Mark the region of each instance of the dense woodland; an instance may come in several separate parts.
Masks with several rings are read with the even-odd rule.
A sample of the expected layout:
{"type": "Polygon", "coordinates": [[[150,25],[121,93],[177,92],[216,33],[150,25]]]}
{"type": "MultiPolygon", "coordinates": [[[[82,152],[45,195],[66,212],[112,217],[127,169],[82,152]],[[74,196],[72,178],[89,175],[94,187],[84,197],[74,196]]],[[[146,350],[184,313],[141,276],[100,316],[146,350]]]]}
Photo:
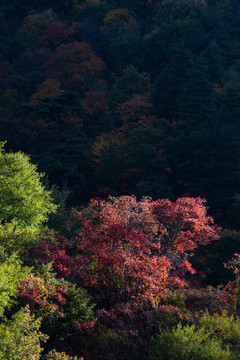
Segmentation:
{"type": "Polygon", "coordinates": [[[9,360],[235,360],[240,358],[240,52],[240,0],[0,0],[0,285],[0,359],[9,360]]]}

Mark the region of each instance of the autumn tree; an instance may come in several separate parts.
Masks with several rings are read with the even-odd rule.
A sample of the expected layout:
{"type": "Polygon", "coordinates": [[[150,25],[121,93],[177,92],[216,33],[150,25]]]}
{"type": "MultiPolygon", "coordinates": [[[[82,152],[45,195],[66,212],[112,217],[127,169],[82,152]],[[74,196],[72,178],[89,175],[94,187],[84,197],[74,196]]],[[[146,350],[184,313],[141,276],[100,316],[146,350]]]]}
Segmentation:
{"type": "Polygon", "coordinates": [[[150,97],[149,94],[133,94],[132,98],[118,105],[118,106],[115,112],[120,114],[122,118],[125,123],[131,123],[144,122],[144,119],[146,119],[150,112],[153,105],[150,101],[150,97]]]}
{"type": "Polygon", "coordinates": [[[26,43],[32,47],[37,47],[35,46],[44,47],[48,47],[53,48],[59,45],[63,37],[64,33],[64,28],[57,16],[52,10],[53,9],[49,9],[38,14],[32,10],[25,18],[19,31],[19,35],[25,38],[26,43]]]}
{"type": "Polygon", "coordinates": [[[50,54],[45,64],[45,70],[48,77],[59,80],[63,89],[68,89],[81,91],[84,90],[89,90],[92,83],[98,80],[105,69],[105,63],[97,56],[96,56],[91,46],[84,42],[78,42],[76,41],[71,43],[59,45],[54,54],[50,54]]]}
{"type": "Polygon", "coordinates": [[[69,268],[71,276],[79,276],[87,288],[95,290],[102,295],[106,304],[111,305],[117,302],[141,297],[149,299],[154,303],[154,299],[171,289],[184,287],[187,283],[174,272],[179,269],[182,275],[186,272],[194,273],[188,258],[200,244],[204,245],[213,240],[218,239],[218,229],[213,223],[213,219],[206,214],[205,201],[201,199],[181,198],[174,203],[166,199],[153,202],[150,198],[144,198],[138,202],[135,197],[126,196],[116,198],[110,197],[105,201],[92,200],[91,205],[80,214],[82,224],[77,237],[70,245],[69,241],[62,253],[54,250],[48,251],[48,257],[56,268],[65,266],[65,272],[69,268]],[[71,260],[75,259],[75,268],[71,260]]]}
{"type": "Polygon", "coordinates": [[[166,254],[175,262],[175,260],[180,258],[180,264],[183,258],[187,258],[191,252],[192,252],[200,245],[205,245],[214,240],[219,239],[218,232],[221,229],[213,224],[213,218],[207,215],[207,210],[205,206],[206,200],[199,198],[194,198],[184,197],[176,200],[176,203],[166,199],[160,200],[153,202],[153,212],[160,224],[165,228],[161,240],[162,252],[166,254]]]}
{"type": "Polygon", "coordinates": [[[42,327],[45,332],[57,338],[70,336],[73,328],[80,330],[94,327],[96,322],[93,311],[94,305],[90,303],[87,292],[77,287],[71,283],[64,280],[55,278],[50,272],[47,275],[46,267],[42,266],[41,269],[46,272],[40,276],[35,276],[31,274],[20,282],[18,297],[18,303],[22,306],[29,306],[29,309],[34,313],[43,318],[42,327]]]}
{"type": "Polygon", "coordinates": [[[37,104],[39,100],[39,98],[49,97],[61,94],[64,91],[60,89],[60,83],[58,80],[54,79],[46,79],[44,82],[38,85],[37,86],[37,90],[31,97],[31,103],[33,104],[37,104]]]}

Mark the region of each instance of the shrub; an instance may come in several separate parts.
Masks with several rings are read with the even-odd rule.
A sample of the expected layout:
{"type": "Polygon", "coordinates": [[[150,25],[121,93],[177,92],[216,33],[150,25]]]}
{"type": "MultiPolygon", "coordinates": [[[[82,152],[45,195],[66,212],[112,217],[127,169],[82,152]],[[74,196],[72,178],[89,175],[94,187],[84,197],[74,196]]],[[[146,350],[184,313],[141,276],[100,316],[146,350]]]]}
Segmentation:
{"type": "Polygon", "coordinates": [[[14,298],[17,294],[18,289],[20,280],[27,276],[29,271],[26,267],[25,269],[21,266],[21,262],[18,259],[16,254],[12,254],[11,256],[7,257],[6,253],[5,253],[3,248],[0,248],[0,318],[4,312],[12,303],[14,298]]]}
{"type": "Polygon", "coordinates": [[[170,330],[161,330],[157,338],[151,340],[150,346],[152,351],[149,358],[151,360],[223,360],[231,359],[231,353],[228,347],[223,348],[221,341],[217,338],[211,337],[211,333],[207,331],[204,327],[197,328],[195,325],[182,325],[180,322],[177,326],[170,330]]]}
{"type": "Polygon", "coordinates": [[[229,360],[235,360],[239,359],[240,343],[240,319],[234,320],[233,316],[228,316],[225,311],[221,316],[217,315],[211,315],[207,312],[199,319],[198,323],[191,325],[188,324],[184,325],[181,323],[171,329],[161,330],[158,336],[151,340],[150,347],[152,351],[150,356],[150,360],[229,360]]]}
{"type": "Polygon", "coordinates": [[[8,359],[21,360],[39,360],[42,352],[41,343],[46,341],[48,337],[39,331],[41,323],[41,319],[37,319],[32,315],[30,314],[30,310],[27,308],[21,310],[15,314],[12,320],[9,320],[5,323],[0,324],[0,359],[4,360],[8,359]]]}

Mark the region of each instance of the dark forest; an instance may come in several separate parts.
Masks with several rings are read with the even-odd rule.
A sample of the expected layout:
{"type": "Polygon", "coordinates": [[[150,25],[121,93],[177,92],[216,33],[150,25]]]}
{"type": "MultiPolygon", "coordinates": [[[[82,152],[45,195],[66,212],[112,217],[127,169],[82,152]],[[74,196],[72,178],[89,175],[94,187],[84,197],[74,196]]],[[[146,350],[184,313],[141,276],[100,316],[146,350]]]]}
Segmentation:
{"type": "Polygon", "coordinates": [[[237,0],[1,0],[0,7],[0,349],[0,360],[235,360],[240,358],[240,5],[237,0]]]}

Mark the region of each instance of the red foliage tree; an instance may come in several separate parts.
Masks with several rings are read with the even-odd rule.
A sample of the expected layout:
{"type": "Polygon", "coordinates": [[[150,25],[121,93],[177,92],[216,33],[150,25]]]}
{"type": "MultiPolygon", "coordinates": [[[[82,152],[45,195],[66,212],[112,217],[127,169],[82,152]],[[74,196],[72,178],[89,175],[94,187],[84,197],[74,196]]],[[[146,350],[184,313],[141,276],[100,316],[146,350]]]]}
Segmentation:
{"type": "Polygon", "coordinates": [[[42,278],[34,276],[29,277],[21,281],[18,297],[19,296],[20,303],[21,302],[29,305],[32,310],[46,316],[46,315],[54,313],[56,314],[56,316],[64,317],[64,314],[60,311],[60,307],[67,301],[64,296],[67,292],[67,288],[66,284],[54,284],[42,278]]]}
{"type": "Polygon", "coordinates": [[[219,239],[218,233],[221,229],[214,224],[213,218],[207,215],[207,208],[205,207],[206,199],[183,197],[176,200],[176,202],[172,202],[168,199],[158,200],[152,203],[153,209],[153,213],[156,218],[158,223],[161,224],[164,230],[161,239],[162,251],[173,259],[182,258],[190,253],[200,245],[205,245],[213,240],[219,239]]]}
{"type": "Polygon", "coordinates": [[[147,234],[139,234],[127,228],[122,224],[108,224],[104,221],[103,226],[95,225],[88,221],[84,221],[81,229],[79,233],[78,243],[78,249],[83,252],[82,259],[82,271],[81,275],[86,286],[92,287],[103,293],[106,300],[111,303],[118,301],[123,301],[140,296],[146,296],[150,299],[163,292],[167,286],[168,272],[170,265],[166,257],[160,255],[160,244],[153,244],[147,234]]]}
{"type": "Polygon", "coordinates": [[[180,198],[175,202],[166,199],[154,201],[147,197],[138,202],[134,196],[122,196],[120,197],[110,197],[106,200],[92,200],[89,206],[79,214],[82,222],[78,235],[74,240],[64,242],[60,245],[50,245],[45,242],[42,246],[44,262],[52,261],[54,269],[62,276],[77,279],[80,283],[102,295],[106,303],[111,305],[117,302],[128,301],[133,299],[146,298],[154,303],[156,298],[172,289],[179,289],[187,285],[184,279],[185,273],[195,273],[188,259],[199,244],[204,245],[213,240],[218,239],[219,228],[213,224],[213,219],[207,215],[205,200],[198,198],[180,198]]]}
{"type": "Polygon", "coordinates": [[[92,201],[92,205],[95,209],[95,216],[90,220],[84,219],[77,240],[77,247],[82,253],[82,270],[81,275],[86,285],[104,292],[106,299],[117,301],[140,297],[146,297],[152,301],[170,288],[182,287],[185,283],[170,269],[177,270],[183,275],[186,271],[193,272],[191,265],[187,260],[188,257],[199,244],[204,245],[213,240],[218,239],[218,227],[214,226],[212,217],[207,216],[205,204],[205,200],[199,198],[195,199],[186,197],[178,199],[175,203],[165,199],[152,202],[150,198],[145,198],[138,202],[135,197],[123,196],[118,198],[109,197],[107,201],[92,201]]]}

